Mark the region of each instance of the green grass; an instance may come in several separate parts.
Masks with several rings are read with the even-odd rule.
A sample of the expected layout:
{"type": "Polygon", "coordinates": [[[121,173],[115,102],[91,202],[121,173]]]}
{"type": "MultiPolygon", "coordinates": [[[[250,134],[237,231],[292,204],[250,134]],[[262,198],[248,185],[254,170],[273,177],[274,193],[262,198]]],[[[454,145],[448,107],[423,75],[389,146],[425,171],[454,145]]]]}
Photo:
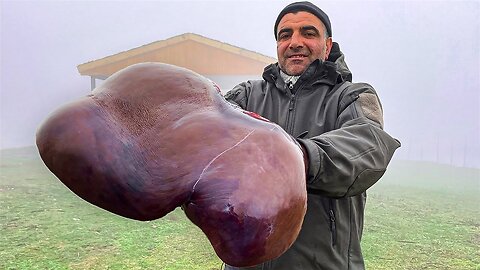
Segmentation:
{"type": "MultiPolygon", "coordinates": [[[[175,270],[196,269],[203,270],[220,269],[221,263],[203,233],[187,219],[179,208],[160,220],[143,222],[126,219],[107,212],[89,204],[72,193],[46,169],[33,148],[1,150],[0,159],[0,269],[160,269],[175,270]]],[[[424,163],[395,161],[384,178],[369,191],[362,248],[368,269],[480,269],[480,200],[479,194],[480,170],[460,168],[424,163]]]]}
{"type": "Polygon", "coordinates": [[[221,265],[207,239],[199,229],[186,219],[182,211],[178,209],[158,221],[141,222],[119,217],[89,204],[72,193],[46,169],[46,168],[31,148],[14,151],[2,151],[0,167],[0,269],[173,269],[219,269],[221,265]]]}
{"type": "Polygon", "coordinates": [[[480,177],[479,170],[443,166],[426,163],[396,162],[391,167],[392,173],[387,174],[382,181],[370,190],[368,200],[364,236],[362,244],[367,266],[371,269],[480,269],[480,199],[478,195],[479,191],[480,177]]]}

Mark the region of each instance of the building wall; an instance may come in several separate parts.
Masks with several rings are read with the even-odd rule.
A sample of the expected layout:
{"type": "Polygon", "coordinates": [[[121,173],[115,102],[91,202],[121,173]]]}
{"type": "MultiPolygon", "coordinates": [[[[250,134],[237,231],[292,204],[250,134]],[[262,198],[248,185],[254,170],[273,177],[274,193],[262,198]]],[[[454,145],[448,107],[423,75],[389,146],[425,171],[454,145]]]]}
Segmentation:
{"type": "MultiPolygon", "coordinates": [[[[227,76],[212,75],[208,76],[204,76],[215,82],[220,88],[223,95],[237,85],[248,80],[252,80],[261,79],[261,75],[239,75],[227,76]]],[[[95,86],[98,87],[102,85],[104,81],[104,80],[96,78],[95,82],[95,86]]]]}
{"type": "Polygon", "coordinates": [[[224,94],[230,90],[237,85],[248,80],[252,80],[261,79],[261,74],[256,74],[258,75],[243,75],[223,76],[215,75],[205,76],[215,82],[220,88],[223,94],[224,94]]]}

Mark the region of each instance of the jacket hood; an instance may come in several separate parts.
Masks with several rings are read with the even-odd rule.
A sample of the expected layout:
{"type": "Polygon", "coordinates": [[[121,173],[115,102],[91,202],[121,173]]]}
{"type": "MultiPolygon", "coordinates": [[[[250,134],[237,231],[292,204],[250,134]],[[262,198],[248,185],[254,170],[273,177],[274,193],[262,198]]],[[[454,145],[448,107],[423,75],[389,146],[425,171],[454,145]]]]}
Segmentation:
{"type": "Polygon", "coordinates": [[[352,74],[347,65],[345,61],[345,57],[343,53],[341,52],[339,44],[337,42],[333,42],[332,46],[331,51],[327,60],[328,61],[333,62],[336,64],[337,68],[336,68],[338,72],[342,75],[343,79],[347,81],[352,82],[352,74]]]}

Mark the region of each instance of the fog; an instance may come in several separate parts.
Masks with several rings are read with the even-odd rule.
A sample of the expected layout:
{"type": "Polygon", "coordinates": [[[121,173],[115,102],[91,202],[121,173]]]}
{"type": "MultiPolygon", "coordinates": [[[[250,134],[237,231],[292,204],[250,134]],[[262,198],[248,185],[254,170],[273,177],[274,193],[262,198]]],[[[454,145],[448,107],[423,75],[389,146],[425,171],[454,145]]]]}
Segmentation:
{"type": "MultiPolygon", "coordinates": [[[[1,35],[1,90],[0,148],[10,148],[34,145],[35,131],[47,115],[63,104],[88,94],[90,90],[90,77],[78,75],[77,65],[159,40],[190,32],[274,57],[276,53],[273,25],[278,13],[289,1],[75,1],[1,1],[0,5],[1,35]]],[[[480,43],[480,1],[313,1],[329,15],[332,23],[333,39],[339,43],[353,74],[354,81],[368,82],[376,88],[383,105],[387,132],[402,141],[403,146],[396,154],[397,158],[433,161],[461,166],[480,167],[480,43]]]]}

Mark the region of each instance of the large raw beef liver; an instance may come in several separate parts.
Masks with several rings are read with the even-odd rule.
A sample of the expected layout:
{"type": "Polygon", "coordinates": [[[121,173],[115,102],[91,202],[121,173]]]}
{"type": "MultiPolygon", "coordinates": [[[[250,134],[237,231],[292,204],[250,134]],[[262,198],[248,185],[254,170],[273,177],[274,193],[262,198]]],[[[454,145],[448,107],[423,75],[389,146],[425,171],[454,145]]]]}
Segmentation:
{"type": "Polygon", "coordinates": [[[276,124],[253,117],[229,104],[211,81],[189,70],[166,64],[152,63],[144,63],[131,66],[114,74],[88,96],[56,111],[42,124],[37,133],[37,144],[41,157],[49,169],[73,192],[90,203],[119,215],[136,220],[151,220],[160,218],[181,205],[190,220],[206,234],[218,256],[225,262],[234,266],[249,266],[272,259],[282,254],[295,240],[301,227],[306,208],[305,174],[302,153],[292,139],[276,124]]]}

